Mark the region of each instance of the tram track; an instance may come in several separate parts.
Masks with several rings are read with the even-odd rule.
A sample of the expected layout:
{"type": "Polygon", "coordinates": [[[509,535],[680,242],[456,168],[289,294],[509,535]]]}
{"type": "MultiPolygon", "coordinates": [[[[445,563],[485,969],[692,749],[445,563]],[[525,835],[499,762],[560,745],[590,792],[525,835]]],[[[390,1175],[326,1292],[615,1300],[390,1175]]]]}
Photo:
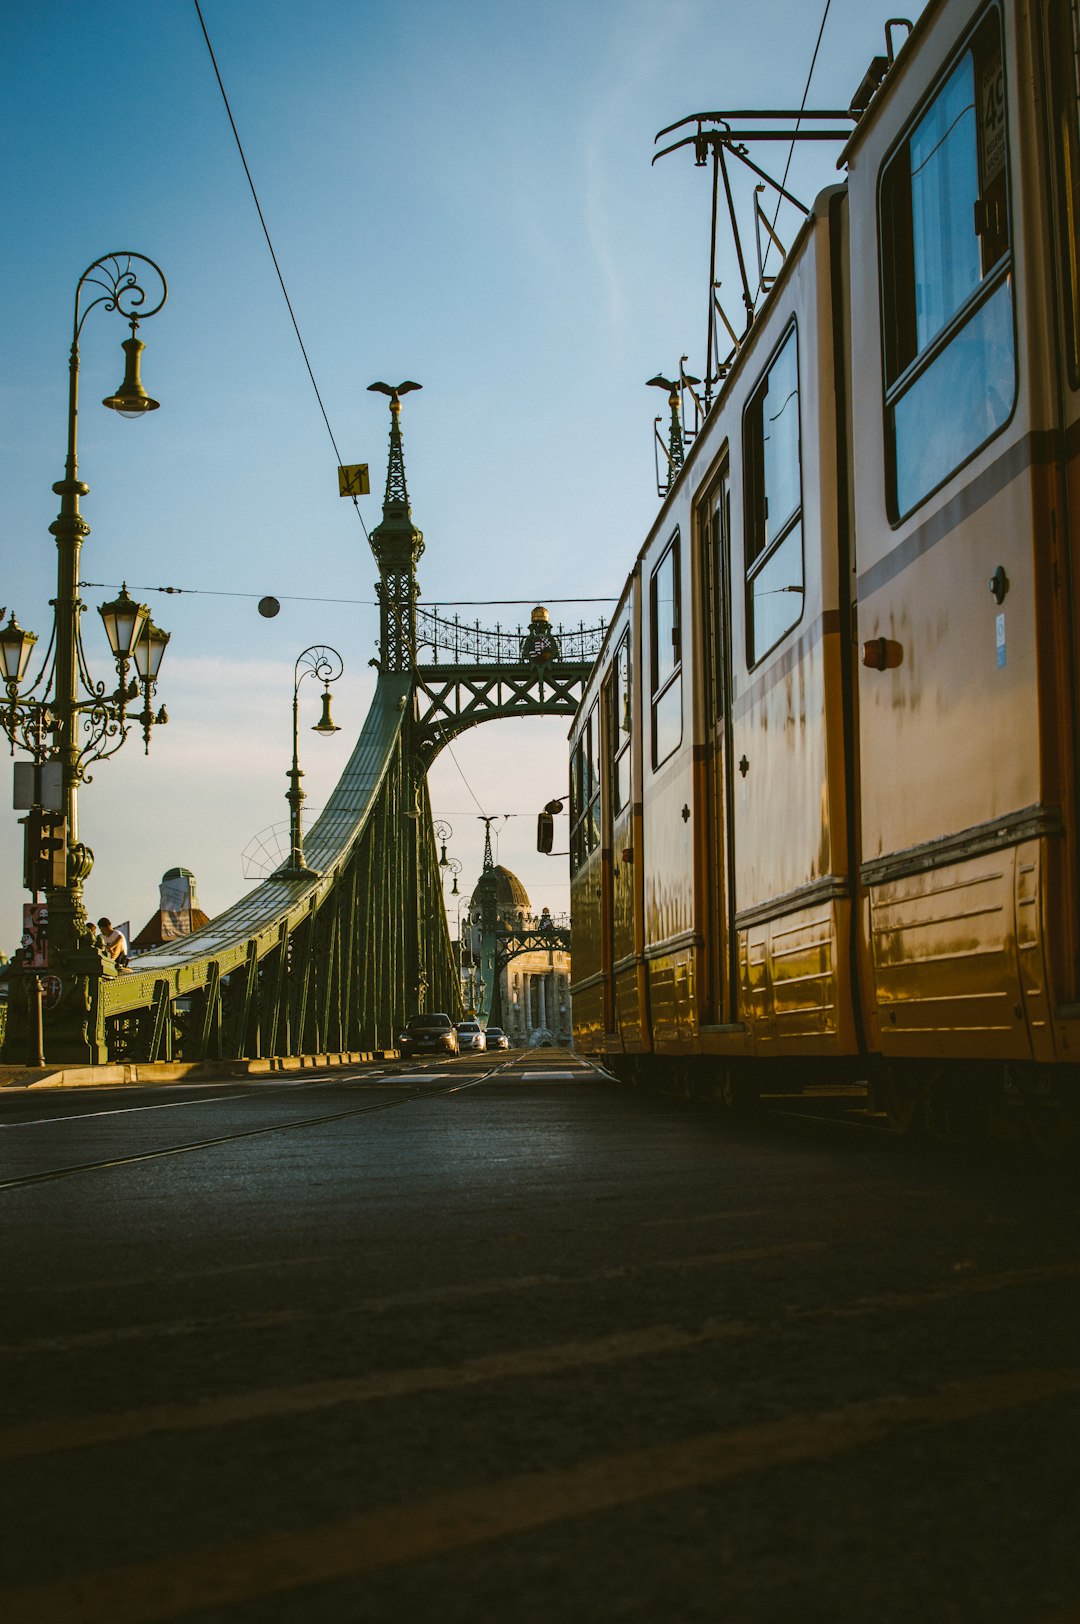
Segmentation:
{"type": "MultiPolygon", "coordinates": [[[[0,1180],[0,1192],[27,1187],[94,1172],[99,1172],[184,1155],[234,1142],[304,1129],[360,1115],[398,1109],[422,1099],[450,1095],[479,1085],[506,1068],[503,1064],[478,1075],[441,1085],[417,1088],[404,1096],[286,1121],[161,1147],[128,1155],[52,1168],[6,1180],[0,1180]]],[[[326,1080],[341,1084],[356,1080],[347,1076],[326,1080]]],[[[46,1125],[49,1121],[71,1119],[44,1119],[36,1124],[10,1124],[16,1126],[46,1125]]],[[[228,1101],[244,1097],[236,1094],[217,1097],[228,1101]]],[[[385,1080],[388,1085],[392,1085],[392,1076],[385,1080]]]]}
{"type": "MultiPolygon", "coordinates": [[[[175,1143],[148,1150],[40,1170],[0,1181],[0,1193],[96,1172],[103,1172],[208,1150],[226,1144],[321,1126],[326,1123],[399,1108],[436,1096],[444,1097],[480,1085],[521,1063],[515,1058],[494,1066],[479,1075],[437,1080],[443,1066],[431,1072],[432,1083],[411,1088],[408,1093],[347,1108],[175,1143]]],[[[884,1123],[850,1112],[801,1109],[795,1105],[804,1096],[785,1095],[763,1100],[759,1119],[812,1132],[841,1129],[877,1136],[888,1135],[884,1123]]],[[[115,1108],[102,1112],[79,1113],[77,1117],[43,1118],[0,1125],[0,1131],[47,1126],[79,1120],[185,1106],[234,1102],[259,1096],[264,1089],[216,1095],[212,1100],[188,1100],[115,1108]]],[[[400,1087],[392,1071],[377,1078],[359,1074],[341,1074],[309,1084],[315,1088],[354,1086],[373,1089],[400,1087]]],[[[590,1067],[599,1077],[607,1075],[600,1066],[590,1067]]],[[[821,1098],[838,1101],[841,1095],[829,1093],[821,1098]]]]}
{"type": "Polygon", "coordinates": [[[864,1134],[889,1135],[888,1122],[883,1113],[871,1111],[865,1090],[845,1085],[834,1089],[824,1088],[812,1094],[786,1095],[770,1099],[766,1094],[762,1099],[763,1110],[769,1117],[832,1128],[852,1130],[864,1134]],[[832,1110],[822,1109],[825,1104],[832,1105],[832,1110]]]}

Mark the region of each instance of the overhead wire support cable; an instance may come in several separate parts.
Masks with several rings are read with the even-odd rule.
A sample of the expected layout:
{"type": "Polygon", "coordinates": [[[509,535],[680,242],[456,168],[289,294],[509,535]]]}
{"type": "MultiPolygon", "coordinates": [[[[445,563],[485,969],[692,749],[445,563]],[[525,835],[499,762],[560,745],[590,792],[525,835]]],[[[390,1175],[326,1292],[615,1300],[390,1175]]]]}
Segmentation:
{"type": "Polygon", "coordinates": [[[788,176],[801,123],[804,117],[811,116],[806,114],[805,107],[832,0],[825,0],[823,14],[806,81],[794,132],[792,135],[777,202],[770,231],[770,241],[767,245],[762,263],[762,277],[767,266],[788,176]]]}
{"type": "MultiPolygon", "coordinates": [[[[194,5],[229,121],[259,219],[292,324],[319,407],[339,466],[343,462],[300,330],[249,167],[199,2],[193,0],[194,5]]],[[[355,494],[352,501],[365,535],[370,540],[355,494]]]]}

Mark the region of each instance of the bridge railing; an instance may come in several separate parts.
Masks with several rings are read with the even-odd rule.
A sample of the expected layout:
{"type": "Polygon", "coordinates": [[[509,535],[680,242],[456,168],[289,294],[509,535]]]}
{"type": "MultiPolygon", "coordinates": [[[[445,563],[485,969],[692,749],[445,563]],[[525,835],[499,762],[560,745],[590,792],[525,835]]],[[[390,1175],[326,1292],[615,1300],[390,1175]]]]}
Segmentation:
{"type": "MultiPolygon", "coordinates": [[[[425,608],[418,606],[416,610],[417,657],[421,664],[458,665],[472,662],[486,665],[521,664],[522,641],[530,630],[527,626],[504,627],[497,623],[494,628],[483,628],[477,620],[473,625],[455,616],[442,615],[437,608],[425,608]]],[[[588,627],[582,621],[576,626],[557,625],[551,629],[558,641],[561,659],[566,662],[592,664],[598,654],[606,628],[604,621],[588,627]]]]}
{"type": "Polygon", "coordinates": [[[422,1008],[460,1012],[460,987],[450,941],[425,780],[417,774],[411,738],[411,677],[381,674],[359,741],[324,810],[305,835],[304,855],[313,872],[309,879],[270,877],[201,930],[131,959],[130,969],[100,981],[87,1017],[107,1043],[110,1060],[195,1060],[389,1050],[409,1013],[422,1008]]]}

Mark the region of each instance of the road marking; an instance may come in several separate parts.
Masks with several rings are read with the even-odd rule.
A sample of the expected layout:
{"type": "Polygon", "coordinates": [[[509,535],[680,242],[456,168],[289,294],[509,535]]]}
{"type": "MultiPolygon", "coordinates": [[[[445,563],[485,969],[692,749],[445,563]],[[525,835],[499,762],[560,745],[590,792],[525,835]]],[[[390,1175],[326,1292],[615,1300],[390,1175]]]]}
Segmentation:
{"type": "Polygon", "coordinates": [[[416,1092],[402,1099],[361,1106],[308,1118],[285,1121],[131,1155],[106,1159],[83,1164],[73,1164],[11,1179],[0,1182],[0,1191],[30,1186],[91,1172],[115,1169],[174,1156],[184,1155],[229,1143],[316,1126],[363,1114],[397,1108],[413,1101],[426,1100],[451,1094],[476,1085],[484,1077],[467,1076],[454,1084],[422,1093],[416,1092]]]}
{"type": "MultiPolygon", "coordinates": [[[[1080,1262],[959,1280],[923,1293],[891,1294],[861,1298],[849,1305],[828,1305],[812,1309],[790,1308],[774,1321],[708,1321],[700,1332],[677,1332],[662,1326],[585,1342],[539,1347],[490,1356],[456,1365],[269,1389],[200,1402],[197,1406],[159,1406],[66,1422],[35,1423],[0,1433],[0,1460],[128,1440],[155,1433],[198,1430],[261,1418],[428,1391],[447,1390],[489,1381],[634,1358],[645,1352],[671,1352],[732,1336],[760,1336],[786,1322],[810,1322],[863,1317],[890,1310],[923,1309],[930,1304],[1080,1275],[1080,1262]]],[[[2,1353],[44,1352],[158,1335],[201,1334],[215,1322],[191,1319],[37,1340],[1,1348],[2,1353]]],[[[445,1288],[390,1298],[362,1300],[345,1312],[350,1317],[480,1292],[445,1288]]],[[[622,1269],[577,1277],[533,1276],[490,1282],[485,1291],[497,1291],[585,1283],[629,1273],[622,1269]]],[[[286,1310],[222,1321],[241,1328],[325,1317],[301,1310],[286,1310]]],[[[181,1279],[267,1267],[251,1263],[169,1277],[181,1279]]],[[[731,1262],[802,1249],[789,1247],[721,1255],[731,1262]]],[[[291,1258],[275,1268],[324,1261],[321,1254],[311,1258],[291,1258]]],[[[106,1289],[131,1282],[93,1282],[94,1289],[106,1289]]],[[[669,1267],[666,1259],[651,1267],[669,1267]]]]}
{"type": "Polygon", "coordinates": [[[345,1253],[328,1253],[324,1250],[317,1253],[284,1257],[277,1256],[266,1260],[214,1266],[182,1271],[170,1269],[140,1276],[125,1276],[100,1279],[85,1279],[64,1283],[45,1282],[28,1284],[20,1289],[26,1292],[64,1294],[79,1291],[101,1293],[147,1285],[155,1286],[178,1281],[197,1280],[235,1274],[273,1271],[276,1275],[287,1269],[325,1264],[328,1257],[341,1258],[345,1253]]]}
{"type": "Polygon", "coordinates": [[[773,1215],[774,1209],[743,1209],[693,1215],[684,1217],[672,1217],[640,1221],[638,1226],[647,1228],[656,1227],[664,1228],[713,1222],[730,1219],[759,1218],[773,1215]]]}
{"type": "Polygon", "coordinates": [[[70,1334],[45,1335],[18,1343],[0,1344],[0,1355],[48,1354],[54,1352],[71,1352],[123,1342],[173,1338],[186,1335],[207,1335],[222,1331],[232,1334],[238,1331],[276,1327],[314,1317],[305,1309],[283,1309],[232,1315],[194,1317],[179,1320],[132,1325],[70,1334]]]}
{"type": "Polygon", "coordinates": [[[44,1423],[31,1423],[0,1433],[0,1459],[13,1459],[139,1439],[154,1434],[192,1432],[255,1420],[309,1413],[344,1404],[356,1404],[412,1396],[420,1393],[454,1391],[494,1381],[561,1373],[650,1355],[672,1353],[751,1333],[749,1327],[738,1321],[709,1321],[698,1331],[690,1332],[666,1325],[626,1333],[616,1333],[590,1341],[546,1345],[514,1352],[486,1355],[455,1365],[383,1371],[371,1375],[234,1394],[189,1405],[164,1405],[115,1414],[44,1423]]]}
{"type": "Polygon", "coordinates": [[[198,1609],[222,1608],[467,1549],[494,1540],[765,1471],[833,1457],[886,1443],[914,1429],[945,1427],[1080,1392],[1080,1368],[1011,1372],[975,1378],[918,1395],[891,1394],[831,1410],[701,1435],[666,1444],[594,1457],[571,1467],[518,1475],[436,1496],[414,1504],[365,1513],[311,1528],[284,1530],[109,1571],[18,1588],[0,1597],[6,1624],[153,1624],[198,1609]]]}
{"type": "MultiPolygon", "coordinates": [[[[434,1286],[359,1300],[343,1312],[349,1315],[392,1312],[396,1309],[488,1297],[504,1293],[528,1291],[546,1287],[579,1286],[636,1276],[654,1269],[691,1269],[744,1261],[763,1261],[824,1249],[826,1242],[802,1241],[766,1248],[734,1250],[691,1258],[644,1260],[576,1275],[536,1274],[492,1278],[464,1286],[434,1286]]],[[[321,1252],[307,1256],[275,1258],[264,1261],[216,1266],[194,1270],[161,1272],[142,1276],[84,1280],[65,1283],[35,1282],[21,1288],[24,1292],[54,1295],[82,1291],[103,1292],[143,1285],[206,1278],[242,1272],[275,1271],[309,1264],[319,1265],[345,1254],[321,1252]]]]}
{"type": "Polygon", "coordinates": [[[143,1111],[174,1109],[205,1105],[234,1099],[251,1098],[250,1091],[241,1093],[214,1096],[211,1100],[204,1098],[160,1103],[139,1106],[119,1107],[99,1111],[78,1113],[68,1116],[47,1118],[21,1122],[0,1122],[0,1130],[88,1120],[118,1114],[130,1114],[143,1111]]]}

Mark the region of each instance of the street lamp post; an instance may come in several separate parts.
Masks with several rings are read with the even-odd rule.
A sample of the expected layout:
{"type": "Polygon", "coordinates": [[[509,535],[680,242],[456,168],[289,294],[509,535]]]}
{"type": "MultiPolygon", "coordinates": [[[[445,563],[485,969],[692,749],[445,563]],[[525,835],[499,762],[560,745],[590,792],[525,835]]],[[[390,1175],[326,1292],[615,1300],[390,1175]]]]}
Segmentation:
{"type": "MultiPolygon", "coordinates": [[[[462,899],[458,882],[458,877],[462,870],[462,863],[457,858],[448,855],[447,845],[453,836],[452,826],[444,819],[435,819],[432,823],[432,831],[439,850],[438,865],[444,886],[448,875],[453,879],[449,896],[458,898],[457,909],[458,934],[456,952],[459,998],[462,985],[462,963],[460,935],[462,899]]],[[[444,897],[443,906],[447,925],[449,929],[449,904],[444,897]]]]}
{"type": "Polygon", "coordinates": [[[466,930],[470,930],[470,920],[468,914],[462,919],[462,907],[468,905],[468,899],[459,893],[457,907],[457,954],[459,989],[463,1002],[468,1010],[472,1003],[472,987],[471,968],[468,983],[466,983],[465,952],[462,934],[463,925],[466,930]],[[465,993],[468,985],[468,994],[465,993]]]}
{"type": "Polygon", "coordinates": [[[306,796],[299,783],[304,774],[298,765],[299,691],[304,678],[313,676],[324,684],[321,718],[312,730],[325,738],[339,731],[331,718],[329,684],[337,680],[343,673],[343,662],[339,653],[331,647],[315,645],[305,649],[296,660],[294,668],[294,692],[292,716],[292,765],[288,775],[291,784],[286,796],[290,809],[290,855],[287,863],[277,870],[274,877],[290,879],[301,878],[309,880],[318,877],[318,871],[311,869],[304,858],[302,830],[301,807],[306,796]]]}
{"type": "Polygon", "coordinates": [[[82,274],[76,288],[70,360],[65,476],[52,487],[61,500],[61,511],[49,530],[57,544],[57,583],[52,632],[42,665],[34,680],[22,689],[37,635],[20,627],[14,614],[0,633],[0,665],[6,696],[0,719],[12,747],[28,752],[35,766],[35,789],[28,822],[27,880],[36,876],[38,854],[29,848],[47,818],[52,848],[45,885],[48,905],[48,965],[56,1007],[49,1024],[52,1059],[104,1060],[103,1038],[96,1025],[94,988],[100,975],[114,973],[111,960],[103,960],[85,912],[82,887],[93,865],[93,852],[79,839],[78,786],[88,778],[87,765],[113,755],[125,741],[132,723],[140,722],[147,751],[152,727],[168,720],[163,708],[155,714],[150,704],[168,634],[153,626],[147,606],[133,602],[125,589],[100,611],[117,669],[117,686],[113,691],[90,675],[81,637],[80,553],[90,529],[78,506],[90,488],[78,478],[77,447],[79,344],[86,317],[99,305],[130,323],[131,336],[123,342],[125,373],[120,387],[102,403],[126,417],[141,417],[159,407],[141,384],[139,324],[161,311],[168,294],[161,268],[144,256],[126,250],[101,257],[82,274]],[[47,763],[58,763],[58,782],[43,806],[41,768],[47,763]],[[141,690],[142,710],[132,712],[141,690]]]}

